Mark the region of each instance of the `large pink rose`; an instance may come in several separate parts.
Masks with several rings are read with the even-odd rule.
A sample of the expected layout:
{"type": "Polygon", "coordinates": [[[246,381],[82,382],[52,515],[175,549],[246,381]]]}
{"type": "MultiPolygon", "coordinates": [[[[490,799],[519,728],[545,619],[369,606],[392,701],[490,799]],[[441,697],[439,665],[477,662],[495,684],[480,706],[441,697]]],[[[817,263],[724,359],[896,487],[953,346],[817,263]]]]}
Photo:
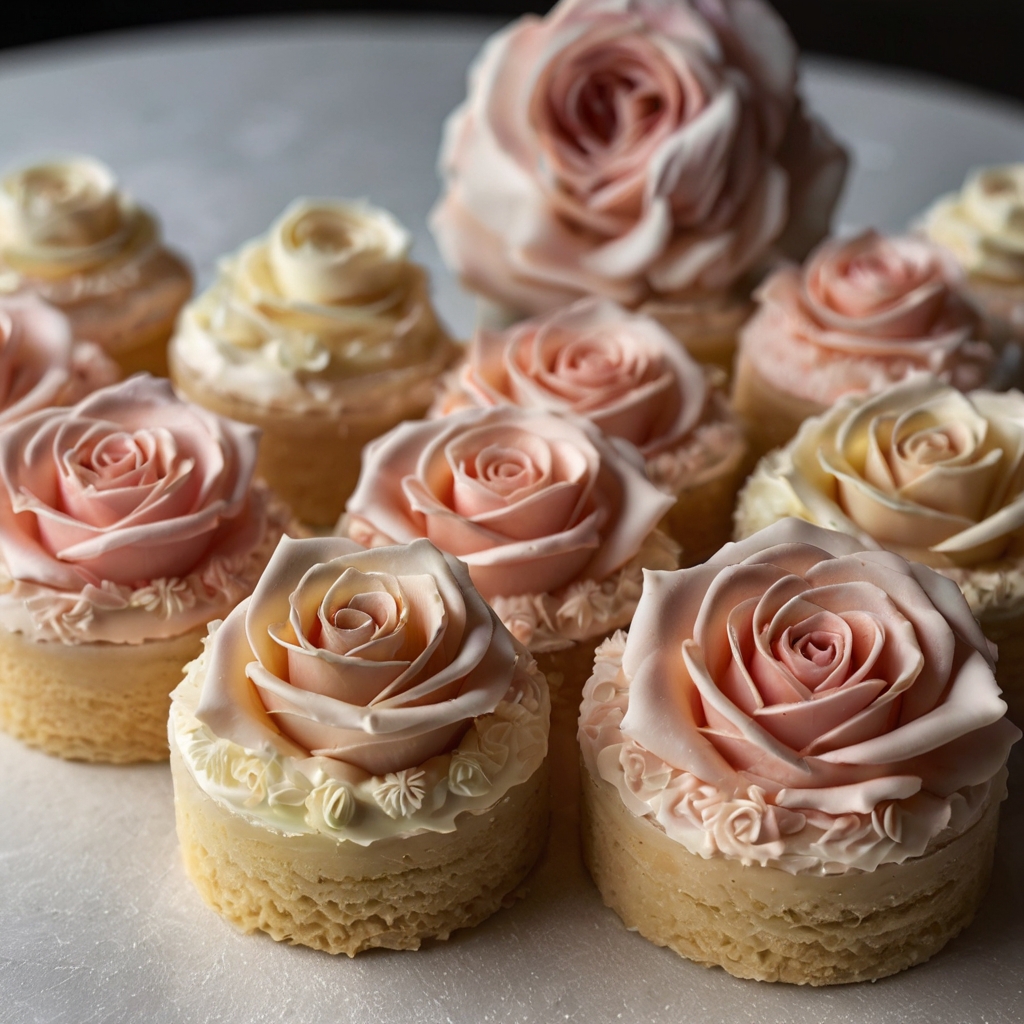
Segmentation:
{"type": "Polygon", "coordinates": [[[116,364],[95,344],[74,341],[70,321],[61,313],[32,294],[0,297],[0,427],[46,407],[71,404],[98,388],[115,382],[120,374],[116,364]]]}
{"type": "Polygon", "coordinates": [[[824,234],[845,173],[845,156],[820,125],[808,119],[795,92],[797,50],[782,21],[763,0],[562,0],[546,18],[524,17],[490,39],[470,73],[468,100],[449,118],[440,157],[447,190],[432,218],[441,253],[468,286],[516,310],[535,313],[562,305],[582,295],[600,294],[632,306],[654,296],[728,287],[762,260],[774,242],[799,259],[824,234]]]}
{"type": "Polygon", "coordinates": [[[474,582],[485,598],[552,592],[580,578],[603,579],[630,561],[674,501],[647,481],[643,471],[587,421],[508,406],[492,409],[468,410],[434,421],[406,422],[364,448],[362,476],[347,506],[350,535],[361,543],[407,543],[423,536],[466,562],[474,582]]]}
{"type": "Polygon", "coordinates": [[[702,369],[664,328],[650,318],[630,313],[608,300],[585,299],[569,307],[518,324],[503,332],[480,330],[471,343],[466,361],[457,378],[462,395],[454,394],[448,401],[454,405],[461,399],[480,407],[510,404],[584,416],[606,434],[632,442],[646,458],[681,444],[705,415],[710,390],[702,369]]]}
{"type": "Polygon", "coordinates": [[[348,540],[334,537],[281,541],[252,596],[234,609],[214,636],[198,717],[219,735],[253,751],[274,750],[288,756],[325,755],[377,774],[410,769],[454,746],[476,717],[493,712],[501,700],[514,700],[529,658],[472,586],[464,565],[422,540],[402,548],[362,549],[348,540]]]}
{"type": "Polygon", "coordinates": [[[628,709],[620,727],[638,746],[732,797],[758,785],[771,805],[833,814],[869,812],[879,804],[926,793],[942,799],[963,788],[988,781],[999,771],[1020,731],[1008,722],[993,672],[994,655],[955,583],[927,568],[885,551],[865,550],[855,539],[790,518],[726,548],[703,565],[674,573],[649,573],[621,664],[629,685],[628,709]]]}
{"type": "Polygon", "coordinates": [[[812,256],[803,270],[787,266],[768,278],[759,291],[760,308],[741,333],[741,360],[748,360],[764,378],[786,391],[826,405],[846,393],[876,392],[918,370],[927,370],[964,391],[983,384],[995,358],[990,345],[976,340],[980,327],[978,317],[958,293],[961,275],[954,262],[938,247],[917,237],[888,237],[869,231],[846,241],[826,241],[812,256]]]}
{"type": "Polygon", "coordinates": [[[176,398],[167,380],[140,375],[96,392],[74,407],[40,411],[0,431],[0,553],[11,578],[73,591],[108,581],[122,585],[135,585],[166,577],[184,577],[222,544],[244,551],[255,545],[263,528],[262,514],[249,516],[249,494],[259,438],[258,429],[225,419],[176,398]]]}

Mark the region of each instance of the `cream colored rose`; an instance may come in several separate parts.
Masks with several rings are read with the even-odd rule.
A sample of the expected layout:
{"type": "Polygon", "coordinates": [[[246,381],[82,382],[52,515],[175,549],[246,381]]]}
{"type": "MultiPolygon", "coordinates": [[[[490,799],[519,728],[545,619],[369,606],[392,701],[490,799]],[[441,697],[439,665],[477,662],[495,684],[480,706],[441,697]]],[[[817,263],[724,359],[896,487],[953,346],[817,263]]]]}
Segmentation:
{"type": "Polygon", "coordinates": [[[897,551],[914,560],[939,567],[970,566],[1001,557],[1024,536],[1024,395],[1017,391],[999,393],[976,391],[966,394],[923,374],[872,397],[847,398],[823,415],[807,420],[794,440],[759,469],[739,501],[738,521],[754,527],[758,509],[768,505],[897,551]]]}
{"type": "Polygon", "coordinates": [[[1006,283],[1024,283],[1024,164],[991,167],[973,171],[967,178],[960,192],[941,197],[924,215],[921,226],[931,240],[949,249],[968,272],[1006,283]]]}

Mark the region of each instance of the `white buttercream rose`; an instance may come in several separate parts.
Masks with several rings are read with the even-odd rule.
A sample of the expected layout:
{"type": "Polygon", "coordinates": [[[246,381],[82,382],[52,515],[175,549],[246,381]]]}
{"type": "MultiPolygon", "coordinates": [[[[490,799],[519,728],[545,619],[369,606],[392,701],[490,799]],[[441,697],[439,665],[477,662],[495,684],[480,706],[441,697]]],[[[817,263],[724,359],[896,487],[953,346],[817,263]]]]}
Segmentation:
{"type": "MultiPolygon", "coordinates": [[[[401,773],[391,781],[395,797],[424,799],[422,790],[402,789],[407,771],[454,747],[476,717],[492,713],[501,701],[513,699],[518,675],[528,658],[473,587],[464,565],[422,540],[406,547],[365,550],[342,538],[283,539],[250,599],[238,606],[215,633],[197,717],[219,736],[252,751],[273,750],[291,757],[325,756],[376,774],[401,773]]],[[[339,814],[337,796],[324,802],[324,814],[339,814]]]]}
{"type": "Polygon", "coordinates": [[[633,306],[653,296],[728,287],[763,259],[772,244],[780,241],[799,257],[824,234],[845,170],[845,157],[821,126],[807,117],[795,92],[797,49],[779,17],[762,0],[675,0],[562,0],[545,19],[527,16],[491,37],[471,71],[467,101],[449,118],[440,158],[447,189],[433,216],[433,227],[445,259],[471,288],[515,310],[537,313],[593,293],[633,306]]]}
{"type": "Polygon", "coordinates": [[[794,440],[758,472],[740,502],[738,519],[742,525],[756,515],[764,488],[786,488],[779,498],[791,512],[818,524],[838,529],[936,567],[972,566],[998,558],[1019,546],[1024,528],[1024,394],[975,391],[966,395],[923,374],[871,398],[848,398],[823,415],[807,420],[794,440]]]}
{"type": "Polygon", "coordinates": [[[259,434],[255,428],[227,420],[175,398],[168,381],[141,375],[93,393],[75,406],[39,411],[0,431],[0,551],[7,574],[15,580],[71,591],[102,584],[141,585],[156,579],[181,578],[222,548],[245,552],[256,545],[263,532],[264,506],[248,502],[259,434]]]}
{"type": "Polygon", "coordinates": [[[748,360],[764,378],[784,391],[826,406],[844,394],[877,391],[919,370],[928,370],[964,390],[981,385],[989,374],[994,356],[990,345],[976,340],[980,327],[978,316],[956,291],[961,279],[956,266],[941,249],[920,238],[888,237],[869,231],[846,241],[828,241],[818,248],[803,269],[787,267],[773,273],[759,289],[759,310],[741,332],[741,360],[748,360]]]}
{"type": "Polygon", "coordinates": [[[351,537],[369,543],[406,543],[423,536],[466,562],[474,582],[486,598],[552,592],[582,578],[601,580],[622,567],[633,558],[673,501],[649,483],[639,468],[588,422],[505,405],[494,409],[468,410],[438,420],[406,423],[373,442],[364,452],[363,473],[347,507],[351,537]]]}
{"type": "Polygon", "coordinates": [[[990,647],[954,582],[886,550],[867,550],[854,538],[789,519],[723,549],[703,565],[673,573],[649,573],[616,673],[587,683],[580,735],[589,765],[614,781],[601,752],[603,737],[628,742],[666,764],[674,774],[661,795],[645,794],[631,805],[638,814],[652,813],[670,830],[698,828],[711,849],[746,860],[777,861],[792,852],[796,871],[849,855],[869,870],[880,861],[916,856],[973,801],[969,791],[995,780],[1020,732],[1005,718],[990,647]],[[832,846],[832,829],[847,814],[871,834],[871,856],[832,846]],[[710,787],[699,807],[679,799],[699,785],[710,787]],[[621,690],[624,715],[613,696],[621,690]]]}

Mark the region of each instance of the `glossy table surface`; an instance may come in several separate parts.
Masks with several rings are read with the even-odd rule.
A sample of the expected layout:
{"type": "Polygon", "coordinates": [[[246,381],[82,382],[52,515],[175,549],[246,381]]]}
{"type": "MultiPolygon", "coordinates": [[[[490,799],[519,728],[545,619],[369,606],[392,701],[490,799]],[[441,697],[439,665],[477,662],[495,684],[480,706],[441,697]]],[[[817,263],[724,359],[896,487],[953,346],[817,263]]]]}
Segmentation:
{"type": "MultiPolygon", "coordinates": [[[[527,897],[480,927],[412,954],[374,953],[350,961],[239,934],[204,907],[185,877],[178,858],[167,766],[116,768],[63,763],[26,750],[0,734],[0,1022],[264,1022],[428,1024],[644,1022],[648,1024],[979,1022],[1007,1024],[1024,1020],[1024,755],[1015,752],[992,889],[975,923],[930,963],[883,982],[826,990],[760,985],[694,966],[628,932],[603,904],[579,863],[572,835],[556,828],[548,858],[531,879],[527,897]]],[[[472,326],[473,303],[444,271],[424,223],[438,190],[434,167],[442,119],[463,95],[465,69],[491,26],[481,22],[352,20],[340,18],[259,23],[125,35],[0,55],[0,164],[9,165],[50,153],[89,151],[110,162],[137,197],[160,211],[169,239],[194,261],[202,284],[210,279],[216,257],[256,234],[297,194],[365,196],[394,211],[417,236],[415,255],[432,268],[439,308],[462,335],[472,326]]],[[[1024,110],[928,81],[899,78],[851,66],[808,61],[805,92],[855,152],[855,168],[841,213],[842,225],[898,229],[975,164],[1024,159],[1024,110]]]]}

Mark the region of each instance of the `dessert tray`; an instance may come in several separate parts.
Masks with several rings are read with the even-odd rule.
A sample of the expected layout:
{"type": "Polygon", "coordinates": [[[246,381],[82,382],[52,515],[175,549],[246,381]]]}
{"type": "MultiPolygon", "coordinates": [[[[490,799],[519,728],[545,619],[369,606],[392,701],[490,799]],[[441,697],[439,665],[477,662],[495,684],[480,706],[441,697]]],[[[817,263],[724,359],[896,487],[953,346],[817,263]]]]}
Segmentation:
{"type": "MultiPolygon", "coordinates": [[[[181,868],[167,764],[120,767],[68,763],[45,757],[0,734],[0,1024],[108,1021],[306,1021],[450,1024],[640,1021],[655,1024],[829,1020],[830,1024],[936,1021],[1020,1022],[1024,1006],[1024,750],[1013,751],[991,890],[974,924],[929,963],[875,984],[820,990],[739,981],[688,962],[628,932],[603,904],[580,863],[573,823],[556,818],[547,855],[523,887],[524,898],[471,931],[413,953],[369,952],[352,961],[240,934],[204,906],[181,868]]],[[[425,227],[439,186],[434,167],[443,118],[463,96],[465,69],[494,25],[481,22],[335,18],[261,22],[132,34],[7,54],[0,70],[0,112],[6,165],[57,152],[89,151],[119,169],[128,188],[160,209],[168,239],[195,262],[200,288],[211,280],[215,257],[255,234],[296,194],[367,196],[393,211],[417,236],[413,256],[432,270],[438,307],[458,337],[474,322],[473,302],[445,272],[425,227]]],[[[868,226],[897,231],[933,197],[958,185],[972,165],[1024,160],[1024,110],[935,82],[814,60],[806,62],[805,94],[854,153],[853,173],[840,212],[840,230],[868,226]]]]}

